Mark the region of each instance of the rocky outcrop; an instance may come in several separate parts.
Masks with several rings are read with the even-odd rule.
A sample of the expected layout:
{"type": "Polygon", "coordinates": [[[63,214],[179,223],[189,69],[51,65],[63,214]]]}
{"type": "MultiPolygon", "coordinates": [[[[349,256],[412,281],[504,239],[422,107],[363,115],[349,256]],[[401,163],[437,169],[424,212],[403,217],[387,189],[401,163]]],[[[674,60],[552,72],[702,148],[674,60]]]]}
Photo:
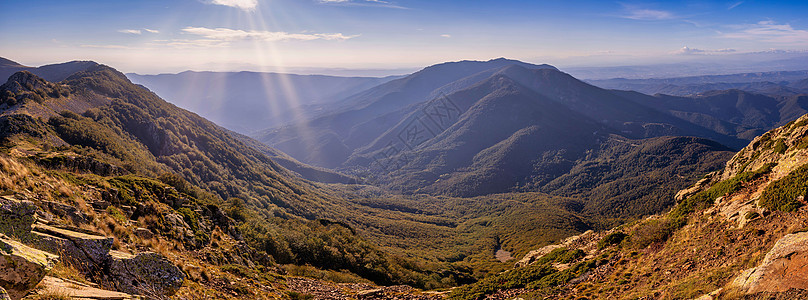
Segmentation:
{"type": "MultiPolygon", "coordinates": [[[[114,239],[67,226],[57,227],[39,223],[35,224],[37,212],[37,207],[34,203],[0,196],[0,233],[6,234],[29,245],[35,249],[7,238],[0,238],[0,253],[7,259],[0,259],[0,285],[6,289],[13,299],[18,299],[42,280],[47,270],[55,263],[55,259],[60,256],[65,263],[76,268],[91,277],[103,281],[105,286],[125,293],[142,294],[158,297],[174,295],[183,283],[185,275],[180,269],[160,254],[149,252],[133,255],[111,250],[114,239]]],[[[52,211],[63,211],[68,218],[87,218],[84,214],[70,206],[58,203],[43,201],[42,205],[52,211]]],[[[117,296],[109,299],[125,299],[117,296]]]]}
{"type": "Polygon", "coordinates": [[[766,292],[784,292],[790,289],[808,289],[808,231],[787,235],[777,241],[773,248],[767,253],[763,261],[756,267],[744,271],[732,282],[731,286],[747,294],[766,292]]]}
{"type": "Polygon", "coordinates": [[[112,164],[102,162],[93,158],[84,156],[70,156],[62,155],[43,158],[37,160],[38,164],[51,169],[62,169],[74,172],[90,172],[97,175],[104,176],[117,176],[129,174],[128,170],[112,164]]]}
{"type": "Polygon", "coordinates": [[[61,254],[65,261],[87,274],[102,274],[105,287],[126,293],[154,295],[173,295],[183,283],[185,276],[181,270],[163,256],[152,252],[147,252],[134,255],[111,250],[113,242],[112,238],[73,231],[40,224],[35,224],[34,233],[38,238],[36,242],[38,246],[47,251],[61,254]]]}
{"type": "Polygon", "coordinates": [[[19,242],[14,241],[4,235],[0,235],[0,272],[0,287],[5,288],[11,299],[20,299],[40,282],[48,271],[52,268],[59,256],[31,248],[19,242]]]}
{"type": "Polygon", "coordinates": [[[565,239],[559,244],[549,245],[536,250],[533,250],[527,253],[522,259],[515,263],[515,267],[523,267],[529,265],[556,249],[563,248],[581,248],[588,253],[594,250],[592,244],[596,244],[599,239],[605,234],[603,233],[597,233],[591,230],[589,230],[579,235],[572,236],[565,239]],[[588,245],[590,247],[584,247],[588,245]]]}
{"type": "Polygon", "coordinates": [[[133,255],[117,251],[110,251],[107,264],[107,276],[105,285],[116,290],[129,293],[149,295],[159,294],[160,295],[173,295],[182,285],[186,275],[177,267],[163,256],[159,254],[151,252],[146,252],[133,255]]]}
{"type": "Polygon", "coordinates": [[[693,186],[689,188],[683,189],[675,194],[674,198],[677,202],[684,200],[693,195],[710,187],[709,185],[718,172],[716,171],[707,174],[701,179],[693,186]]]}
{"type": "Polygon", "coordinates": [[[0,87],[0,91],[1,90],[9,91],[13,93],[18,94],[22,92],[28,92],[49,87],[49,83],[43,79],[37,76],[30,72],[26,71],[21,71],[16,73],[9,77],[7,82],[0,87]]]}
{"type": "Polygon", "coordinates": [[[37,237],[34,246],[46,251],[62,255],[64,261],[72,265],[85,272],[90,272],[102,269],[106,261],[113,243],[113,239],[111,238],[62,229],[46,225],[35,224],[33,233],[37,237]]]}

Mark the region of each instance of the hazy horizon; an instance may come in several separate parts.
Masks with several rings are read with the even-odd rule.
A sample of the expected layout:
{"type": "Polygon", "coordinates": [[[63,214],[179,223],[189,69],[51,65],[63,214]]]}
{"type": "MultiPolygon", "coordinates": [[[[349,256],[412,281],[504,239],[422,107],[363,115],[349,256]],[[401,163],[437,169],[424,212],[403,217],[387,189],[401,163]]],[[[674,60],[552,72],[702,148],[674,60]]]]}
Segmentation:
{"type": "Polygon", "coordinates": [[[345,70],[365,70],[374,76],[404,74],[435,63],[464,60],[486,60],[503,57],[534,63],[547,63],[563,68],[624,66],[658,64],[697,64],[707,61],[722,63],[758,62],[808,55],[808,20],[804,16],[808,3],[796,1],[758,2],[753,1],[659,2],[640,1],[628,2],[577,1],[564,3],[508,1],[480,1],[470,6],[457,1],[308,0],[216,0],[116,2],[100,1],[33,1],[0,4],[0,25],[7,30],[0,31],[0,55],[30,66],[73,60],[91,60],[110,65],[123,71],[142,74],[175,73],[187,70],[212,71],[267,71],[293,73],[339,73],[345,70]]]}

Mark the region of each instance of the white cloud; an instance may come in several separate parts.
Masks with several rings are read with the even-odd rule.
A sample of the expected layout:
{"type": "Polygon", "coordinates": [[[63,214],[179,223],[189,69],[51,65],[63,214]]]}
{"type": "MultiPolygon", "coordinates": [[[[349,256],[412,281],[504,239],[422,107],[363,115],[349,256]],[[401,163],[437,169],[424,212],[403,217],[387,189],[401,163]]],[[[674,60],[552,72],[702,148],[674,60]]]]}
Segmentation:
{"type": "Polygon", "coordinates": [[[258,2],[257,0],[212,0],[211,4],[233,7],[248,11],[254,10],[257,6],[258,2]]]}
{"type": "Polygon", "coordinates": [[[143,30],[150,33],[159,33],[159,30],[150,29],[146,28],[143,29],[143,30]]]}
{"type": "Polygon", "coordinates": [[[744,1],[741,1],[737,2],[733,4],[731,4],[728,8],[728,10],[731,10],[739,6],[744,3],[744,1]]]}
{"type": "Polygon", "coordinates": [[[223,41],[219,40],[205,39],[197,39],[193,40],[189,39],[172,39],[168,40],[156,40],[148,44],[151,46],[166,46],[174,48],[197,48],[201,47],[206,48],[216,48],[228,46],[228,42],[223,41]]]}
{"type": "Polygon", "coordinates": [[[447,38],[451,38],[451,35],[449,34],[443,34],[439,36],[442,36],[440,37],[447,38]]]}
{"type": "Polygon", "coordinates": [[[690,48],[686,46],[671,53],[681,55],[711,55],[724,54],[733,53],[737,50],[727,48],[723,49],[705,50],[706,49],[690,48]]]}
{"type": "Polygon", "coordinates": [[[142,33],[141,30],[133,29],[122,29],[117,31],[121,33],[132,34],[136,34],[138,35],[142,33]]]}
{"type": "Polygon", "coordinates": [[[637,20],[668,20],[677,18],[673,13],[666,11],[643,8],[636,6],[632,5],[622,4],[625,13],[621,17],[623,18],[637,20]]]}
{"type": "Polygon", "coordinates": [[[275,41],[294,40],[308,41],[311,40],[346,40],[359,36],[357,35],[345,35],[341,33],[315,33],[311,34],[305,33],[293,33],[265,31],[248,31],[223,28],[187,27],[181,30],[189,34],[200,36],[207,40],[229,42],[233,41],[246,40],[275,41]]]}
{"type": "Polygon", "coordinates": [[[108,49],[132,49],[131,47],[119,45],[100,45],[84,44],[86,45],[80,45],[79,47],[85,48],[89,48],[108,49]]]}
{"type": "Polygon", "coordinates": [[[751,40],[772,43],[790,45],[808,45],[808,30],[796,29],[788,24],[778,24],[772,21],[768,20],[766,21],[761,21],[756,24],[750,24],[734,26],[738,30],[734,32],[723,33],[721,36],[725,38],[751,40]]]}

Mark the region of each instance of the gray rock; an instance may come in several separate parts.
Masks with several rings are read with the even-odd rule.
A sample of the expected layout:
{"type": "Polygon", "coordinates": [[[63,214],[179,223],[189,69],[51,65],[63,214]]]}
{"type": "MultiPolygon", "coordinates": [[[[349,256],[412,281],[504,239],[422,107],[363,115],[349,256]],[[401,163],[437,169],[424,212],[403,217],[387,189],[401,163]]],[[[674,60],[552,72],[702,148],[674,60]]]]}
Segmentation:
{"type": "Polygon", "coordinates": [[[748,294],[763,292],[784,292],[790,289],[808,289],[808,231],[787,235],[777,241],[773,247],[766,255],[763,261],[756,267],[744,271],[732,282],[731,287],[748,294]]]}
{"type": "Polygon", "coordinates": [[[12,240],[4,235],[0,235],[0,286],[6,290],[11,299],[20,299],[38,284],[58,260],[58,256],[46,252],[31,248],[21,243],[12,240]]]}
{"type": "Polygon", "coordinates": [[[85,272],[88,272],[101,269],[106,261],[113,243],[113,238],[77,232],[40,224],[34,225],[34,233],[37,237],[33,243],[34,247],[50,252],[60,254],[66,262],[85,272]]]}
{"type": "Polygon", "coordinates": [[[7,196],[0,196],[0,233],[5,234],[11,237],[24,241],[29,240],[31,236],[31,227],[35,220],[36,205],[29,201],[23,201],[7,196]]]}
{"type": "Polygon", "coordinates": [[[132,294],[140,294],[150,296],[170,296],[176,293],[182,285],[186,275],[181,270],[162,255],[151,252],[146,252],[135,255],[125,253],[117,251],[111,251],[109,257],[107,279],[105,285],[109,288],[119,291],[132,294]]]}

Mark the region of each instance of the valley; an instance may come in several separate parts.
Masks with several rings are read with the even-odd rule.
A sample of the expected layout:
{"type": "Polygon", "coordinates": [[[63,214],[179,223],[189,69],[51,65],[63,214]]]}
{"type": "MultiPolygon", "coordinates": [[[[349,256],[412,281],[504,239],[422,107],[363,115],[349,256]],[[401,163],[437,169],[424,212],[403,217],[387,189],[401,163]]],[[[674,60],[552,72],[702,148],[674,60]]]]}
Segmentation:
{"type": "MultiPolygon", "coordinates": [[[[769,183],[791,175],[804,163],[804,95],[765,95],[732,90],[694,96],[646,95],[630,91],[606,90],[584,83],[551,66],[497,59],[489,61],[464,61],[435,65],[405,77],[381,79],[377,86],[323,106],[325,112],[275,128],[244,134],[231,131],[166,101],[113,68],[92,62],[75,62],[32,68],[8,61],[1,71],[14,72],[2,87],[0,126],[2,130],[3,196],[8,206],[33,205],[36,222],[113,238],[109,249],[128,255],[154,251],[181,270],[185,279],[173,297],[293,298],[410,297],[405,299],[474,299],[523,295],[545,298],[649,296],[659,299],[738,293],[726,286],[743,269],[752,268],[782,235],[799,232],[801,204],[757,204],[743,200],[766,191],[769,183]],[[701,262],[688,255],[716,250],[731,257],[701,262]],[[742,240],[752,243],[683,253],[687,249],[742,240]],[[748,229],[715,233],[736,222],[748,229]],[[62,206],[76,207],[68,215],[62,206]]],[[[75,278],[116,290],[93,271],[69,263],[63,267],[75,278]]],[[[25,234],[5,228],[2,233],[13,240],[24,239],[25,234]]],[[[239,106],[218,107],[218,111],[239,115],[239,106]]],[[[785,292],[762,287],[755,293],[785,292]]],[[[167,89],[184,89],[179,83],[161,87],[167,89]]]]}

